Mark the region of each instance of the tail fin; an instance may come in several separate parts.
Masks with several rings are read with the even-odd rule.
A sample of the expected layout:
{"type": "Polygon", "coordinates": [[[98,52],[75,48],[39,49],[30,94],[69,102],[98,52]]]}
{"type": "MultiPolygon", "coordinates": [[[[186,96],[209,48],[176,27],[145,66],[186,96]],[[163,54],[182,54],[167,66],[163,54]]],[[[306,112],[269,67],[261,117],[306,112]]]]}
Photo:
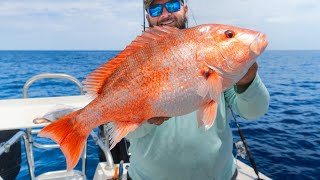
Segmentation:
{"type": "Polygon", "coordinates": [[[76,119],[77,115],[80,111],[76,111],[69,114],[50,124],[40,131],[41,132],[37,135],[41,137],[46,137],[51,139],[60,145],[60,148],[66,158],[67,166],[68,171],[74,168],[79,160],[81,154],[87,138],[89,134],[81,125],[76,119]]]}

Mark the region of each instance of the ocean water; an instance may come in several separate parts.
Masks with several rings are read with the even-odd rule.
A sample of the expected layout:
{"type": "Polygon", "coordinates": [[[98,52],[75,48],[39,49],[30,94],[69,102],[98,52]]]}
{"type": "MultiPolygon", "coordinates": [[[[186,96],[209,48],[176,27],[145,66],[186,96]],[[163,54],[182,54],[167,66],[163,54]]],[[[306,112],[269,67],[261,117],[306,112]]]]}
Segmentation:
{"type": "MultiPolygon", "coordinates": [[[[259,171],[274,179],[318,179],[320,175],[320,75],[320,51],[267,51],[258,59],[259,65],[259,73],[270,93],[271,98],[269,110],[266,115],[255,121],[238,120],[246,137],[249,147],[257,165],[259,171]]],[[[7,99],[22,98],[22,91],[24,83],[32,76],[43,73],[65,73],[73,76],[81,81],[94,69],[116,55],[120,51],[0,51],[0,99],[7,99]]],[[[79,95],[78,87],[66,80],[55,80],[49,79],[38,81],[31,86],[28,92],[29,97],[40,97],[70,95],[79,95]]],[[[65,159],[59,149],[45,150],[34,148],[35,156],[36,175],[52,170],[65,168],[65,159]]],[[[92,179],[98,160],[97,147],[90,136],[89,141],[87,164],[87,171],[88,179],[92,179]]],[[[28,167],[26,162],[24,148],[22,148],[22,167],[17,179],[29,179],[28,167]]],[[[235,141],[239,139],[235,123],[231,121],[235,141]]],[[[76,169],[81,169],[80,162],[76,169]]],[[[244,162],[250,164],[247,158],[244,162]]]]}

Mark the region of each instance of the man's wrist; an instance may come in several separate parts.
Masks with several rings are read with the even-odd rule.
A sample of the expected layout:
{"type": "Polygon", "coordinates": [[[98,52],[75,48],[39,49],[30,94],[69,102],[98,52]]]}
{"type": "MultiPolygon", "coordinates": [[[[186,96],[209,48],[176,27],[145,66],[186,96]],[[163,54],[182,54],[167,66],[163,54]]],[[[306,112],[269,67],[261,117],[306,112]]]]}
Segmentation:
{"type": "Polygon", "coordinates": [[[254,77],[251,81],[245,84],[239,85],[236,84],[235,87],[235,91],[239,94],[240,94],[246,91],[252,83],[253,82],[255,78],[254,77]]]}

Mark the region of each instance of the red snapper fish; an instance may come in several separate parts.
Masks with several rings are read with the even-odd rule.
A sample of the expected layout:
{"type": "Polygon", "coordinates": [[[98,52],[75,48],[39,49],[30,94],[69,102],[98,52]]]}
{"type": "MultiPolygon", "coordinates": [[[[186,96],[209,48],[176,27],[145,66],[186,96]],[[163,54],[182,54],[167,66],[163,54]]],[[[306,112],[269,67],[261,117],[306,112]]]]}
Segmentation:
{"type": "Polygon", "coordinates": [[[158,27],[150,28],[137,38],[115,57],[98,68],[89,75],[84,82],[86,90],[96,98],[85,107],[69,114],[48,125],[40,132],[38,136],[47,137],[58,143],[66,158],[68,170],[73,169],[78,162],[87,138],[91,131],[99,125],[109,123],[111,130],[111,148],[130,132],[136,129],[152,117],[171,117],[184,115],[197,110],[199,128],[203,124],[207,130],[213,125],[221,93],[239,81],[253,64],[258,56],[263,52],[268,43],[265,34],[251,30],[226,25],[214,24],[207,24],[181,30],[173,27],[158,27]]]}

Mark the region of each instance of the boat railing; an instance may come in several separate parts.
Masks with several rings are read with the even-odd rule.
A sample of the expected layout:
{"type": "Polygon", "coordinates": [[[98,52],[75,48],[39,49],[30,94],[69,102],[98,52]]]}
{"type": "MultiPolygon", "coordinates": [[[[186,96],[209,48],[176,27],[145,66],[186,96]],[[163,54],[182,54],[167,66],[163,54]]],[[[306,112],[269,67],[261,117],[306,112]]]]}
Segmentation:
{"type": "MultiPolygon", "coordinates": [[[[21,137],[23,138],[25,147],[27,162],[29,170],[31,180],[38,179],[46,179],[54,177],[58,177],[72,179],[86,179],[86,167],[87,147],[86,143],[81,156],[82,162],[82,168],[81,172],[74,170],[70,173],[65,170],[59,171],[55,171],[44,173],[36,177],[35,176],[35,167],[33,150],[33,146],[38,148],[47,149],[57,148],[60,146],[57,144],[43,144],[35,141],[39,138],[33,138],[33,135],[36,135],[42,130],[38,128],[36,129],[29,128],[24,129],[26,130],[22,130],[17,133],[7,141],[4,143],[0,144],[0,157],[4,153],[8,152],[13,144],[19,141],[21,137]]],[[[31,85],[38,80],[45,79],[50,79],[54,78],[65,79],[69,80],[75,83],[78,87],[80,91],[80,95],[83,95],[84,93],[81,82],[74,77],[66,74],[53,74],[41,74],[34,76],[27,81],[24,85],[23,90],[23,98],[28,98],[28,90],[31,85]]],[[[90,134],[95,142],[103,151],[107,161],[107,167],[114,168],[114,163],[109,147],[109,143],[108,138],[104,137],[99,137],[93,130],[90,134]]]]}
{"type": "Polygon", "coordinates": [[[78,87],[80,91],[81,96],[82,95],[84,94],[81,82],[77,79],[74,77],[70,75],[64,74],[59,74],[53,73],[55,74],[47,73],[45,74],[41,74],[34,76],[27,81],[24,85],[23,90],[23,98],[28,98],[28,90],[31,85],[36,81],[42,79],[55,78],[66,79],[71,81],[75,83],[78,87]]]}
{"type": "MultiPolygon", "coordinates": [[[[41,131],[41,129],[37,129],[27,128],[26,131],[27,136],[28,140],[27,145],[29,147],[26,152],[26,154],[31,157],[27,160],[29,161],[30,158],[31,162],[29,168],[31,179],[37,179],[34,174],[35,170],[34,162],[33,147],[34,146],[38,148],[47,149],[57,148],[60,146],[57,144],[43,144],[36,142],[32,135],[34,135],[39,134],[37,133],[41,131]]],[[[79,89],[80,91],[80,95],[84,95],[83,90],[81,82],[74,77],[70,75],[64,74],[48,73],[46,74],[40,74],[32,77],[24,84],[23,91],[23,98],[28,98],[28,90],[31,85],[35,82],[42,79],[64,79],[69,80],[75,83],[79,89]]],[[[86,168],[86,154],[87,146],[85,145],[83,152],[81,156],[82,160],[82,171],[81,173],[77,171],[74,170],[75,175],[81,179],[86,179],[86,174],[85,176],[86,168]]],[[[63,175],[68,173],[67,172],[61,171],[57,171],[53,172],[49,172],[38,176],[44,179],[51,176],[55,174],[59,174],[59,176],[65,176],[63,175]]]]}
{"type": "MultiPolygon", "coordinates": [[[[61,147],[57,144],[42,144],[35,141],[34,140],[33,144],[35,147],[45,149],[58,148],[61,147]]],[[[35,134],[35,135],[39,133],[41,130],[42,129],[31,129],[31,134],[35,134]]]]}
{"type": "MultiPolygon", "coordinates": [[[[10,151],[10,147],[14,144],[19,141],[21,137],[23,138],[25,147],[25,151],[28,152],[30,151],[29,140],[26,133],[23,131],[19,131],[12,137],[7,141],[0,146],[0,156],[4,153],[8,153],[10,151]]],[[[31,178],[32,176],[30,175],[33,175],[33,178],[30,179],[34,179],[34,161],[30,154],[26,153],[27,163],[29,168],[30,176],[31,178]]]]}
{"type": "MultiPolygon", "coordinates": [[[[94,132],[91,132],[90,134],[95,142],[97,144],[98,144],[99,147],[102,151],[103,149],[104,154],[106,158],[107,167],[114,168],[115,165],[114,164],[113,158],[109,148],[110,147],[109,144],[108,137],[103,137],[103,140],[102,138],[97,136],[94,132]]],[[[107,134],[106,136],[108,136],[107,134]]]]}

